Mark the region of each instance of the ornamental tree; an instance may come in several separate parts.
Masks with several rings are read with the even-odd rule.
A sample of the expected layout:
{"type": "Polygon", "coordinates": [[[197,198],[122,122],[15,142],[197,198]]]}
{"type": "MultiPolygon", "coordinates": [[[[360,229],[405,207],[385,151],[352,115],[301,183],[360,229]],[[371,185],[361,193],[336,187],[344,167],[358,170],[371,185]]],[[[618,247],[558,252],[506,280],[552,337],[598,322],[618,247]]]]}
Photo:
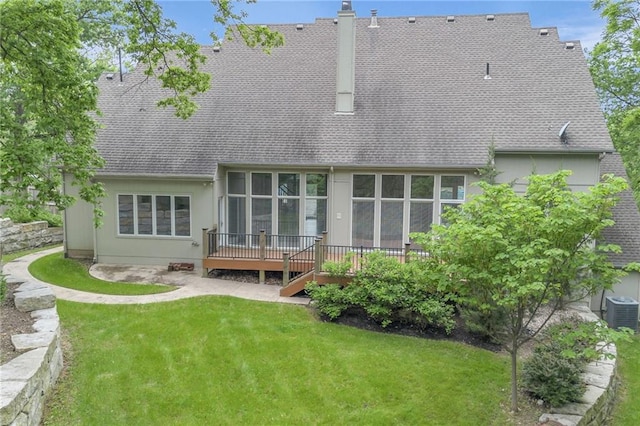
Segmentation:
{"type": "Polygon", "coordinates": [[[561,304],[581,299],[603,288],[611,288],[621,274],[608,260],[607,253],[620,250],[617,246],[596,244],[603,229],[613,224],[611,210],[616,202],[616,195],[626,187],[625,179],[607,176],[587,192],[571,192],[566,180],[570,171],[561,171],[554,174],[530,176],[526,193],[518,194],[509,184],[495,185],[479,182],[483,192],[458,209],[451,209],[444,214],[447,225],[435,225],[429,234],[411,234],[412,239],[423,246],[431,254],[427,260],[432,268],[440,269],[440,289],[451,292],[461,308],[470,312],[469,318],[479,321],[493,339],[511,355],[511,388],[512,410],[517,412],[517,364],[519,347],[537,335],[561,304]]]}
{"type": "Polygon", "coordinates": [[[588,55],[591,73],[607,119],[608,126],[615,148],[620,152],[627,171],[636,200],[640,206],[640,0],[594,0],[593,6],[607,22],[601,40],[588,55]]]}
{"type": "MultiPolygon", "coordinates": [[[[74,201],[61,193],[62,173],[68,173],[80,190],[80,197],[95,206],[96,219],[100,216],[99,202],[104,193],[103,187],[93,180],[96,170],[102,166],[102,160],[93,146],[98,125],[94,118],[98,115],[96,78],[109,66],[109,53],[118,50],[145,70],[147,77],[158,79],[170,95],[157,104],[162,107],[172,107],[178,117],[186,119],[197,110],[193,97],[209,89],[211,77],[199,69],[205,60],[195,39],[190,35],[176,32],[176,23],[163,17],[161,7],[153,0],[3,0],[0,7],[0,205],[36,207],[47,201],[52,201],[62,210],[74,201]],[[28,188],[35,189],[36,197],[30,195],[28,188]]],[[[227,37],[240,36],[249,46],[260,47],[266,51],[283,43],[282,35],[261,26],[252,27],[244,23],[245,13],[234,11],[232,0],[212,0],[212,23],[228,26],[227,37]]]]}

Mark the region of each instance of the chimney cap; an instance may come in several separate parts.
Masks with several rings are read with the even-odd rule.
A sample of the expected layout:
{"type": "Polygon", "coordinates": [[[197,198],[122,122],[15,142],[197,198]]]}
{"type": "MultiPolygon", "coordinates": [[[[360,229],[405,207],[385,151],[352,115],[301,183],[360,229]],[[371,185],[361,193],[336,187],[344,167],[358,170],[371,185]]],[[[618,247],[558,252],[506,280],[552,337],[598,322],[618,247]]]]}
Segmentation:
{"type": "Polygon", "coordinates": [[[346,11],[352,11],[351,0],[343,0],[342,2],[342,6],[341,10],[346,11]]]}

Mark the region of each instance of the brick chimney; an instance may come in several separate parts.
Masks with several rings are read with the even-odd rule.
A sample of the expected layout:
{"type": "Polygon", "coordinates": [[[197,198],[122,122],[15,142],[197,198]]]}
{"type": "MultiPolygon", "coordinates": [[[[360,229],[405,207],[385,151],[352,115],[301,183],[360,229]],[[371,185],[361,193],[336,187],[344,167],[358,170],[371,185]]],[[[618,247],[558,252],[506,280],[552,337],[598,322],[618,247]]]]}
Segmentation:
{"type": "Polygon", "coordinates": [[[337,36],[337,72],[336,95],[336,114],[353,114],[354,110],[355,63],[355,44],[356,16],[351,7],[351,1],[342,1],[342,10],[338,11],[337,36]]]}

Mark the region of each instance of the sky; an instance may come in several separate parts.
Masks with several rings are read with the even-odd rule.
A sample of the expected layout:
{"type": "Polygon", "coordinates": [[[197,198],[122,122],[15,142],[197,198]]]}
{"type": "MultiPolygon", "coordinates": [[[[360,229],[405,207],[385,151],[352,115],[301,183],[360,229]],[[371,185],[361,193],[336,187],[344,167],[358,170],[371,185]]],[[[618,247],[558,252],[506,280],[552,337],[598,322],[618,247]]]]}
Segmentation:
{"type": "MultiPolygon", "coordinates": [[[[521,1],[465,1],[453,0],[445,1],[411,0],[362,1],[352,0],[352,7],[358,17],[370,16],[370,9],[377,9],[379,17],[416,16],[436,16],[528,12],[533,28],[548,27],[557,27],[562,41],[581,41],[583,48],[591,49],[599,39],[605,24],[598,12],[593,10],[590,1],[577,0],[557,1],[551,0],[521,1]]],[[[301,23],[312,23],[317,18],[335,18],[341,6],[341,0],[258,0],[255,4],[237,4],[248,14],[245,22],[254,24],[301,23]]],[[[193,35],[200,44],[211,44],[210,32],[215,30],[221,36],[220,28],[214,26],[212,18],[214,9],[208,0],[162,0],[158,2],[162,7],[166,16],[178,23],[178,30],[193,35]]]]}

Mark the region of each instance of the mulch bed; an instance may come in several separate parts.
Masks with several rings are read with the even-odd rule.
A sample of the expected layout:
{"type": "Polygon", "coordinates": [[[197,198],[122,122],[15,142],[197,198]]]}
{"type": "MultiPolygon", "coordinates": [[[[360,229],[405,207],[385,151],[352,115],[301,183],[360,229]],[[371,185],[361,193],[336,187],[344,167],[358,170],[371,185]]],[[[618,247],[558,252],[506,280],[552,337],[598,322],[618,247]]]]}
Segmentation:
{"type": "Polygon", "coordinates": [[[4,364],[20,355],[23,351],[16,351],[11,341],[11,336],[18,334],[26,334],[34,332],[32,325],[34,321],[31,317],[30,313],[21,312],[15,308],[13,292],[18,288],[19,284],[7,284],[7,292],[5,300],[0,305],[0,322],[1,326],[0,335],[0,364],[4,364]]]}

